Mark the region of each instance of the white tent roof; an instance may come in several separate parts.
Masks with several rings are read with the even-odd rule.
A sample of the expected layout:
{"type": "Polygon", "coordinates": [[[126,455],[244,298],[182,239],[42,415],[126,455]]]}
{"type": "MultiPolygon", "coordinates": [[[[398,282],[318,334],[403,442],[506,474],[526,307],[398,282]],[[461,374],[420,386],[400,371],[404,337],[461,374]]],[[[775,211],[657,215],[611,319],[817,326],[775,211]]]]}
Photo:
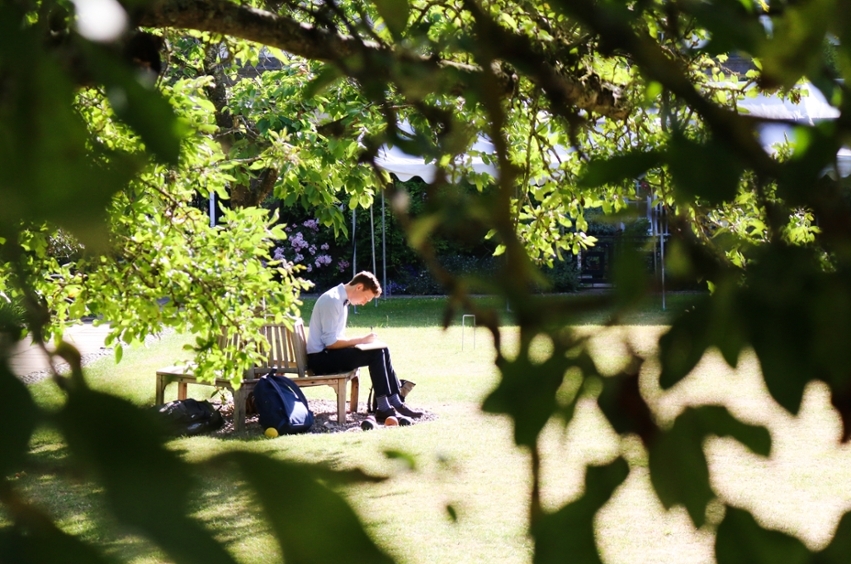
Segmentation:
{"type": "MultiPolygon", "coordinates": [[[[759,95],[753,98],[747,98],[739,103],[739,107],[744,109],[751,115],[769,119],[784,120],[802,125],[813,125],[821,121],[838,118],[840,114],[839,110],[829,104],[821,92],[811,84],[809,83],[801,87],[806,93],[802,94],[799,104],[772,96],[759,95]]],[[[767,123],[759,126],[760,140],[766,149],[776,153],[775,145],[788,143],[794,143],[792,124],[776,123],[767,123]]],[[[851,176],[851,149],[841,148],[837,154],[837,166],[839,174],[843,177],[851,176]]]]}
{"type": "Polygon", "coordinates": [[[801,87],[802,95],[799,103],[781,99],[775,96],[768,96],[761,94],[751,98],[746,98],[738,103],[739,107],[751,115],[757,116],[769,119],[777,119],[793,121],[802,124],[813,125],[818,121],[837,118],[840,112],[828,103],[820,91],[811,84],[807,84],[801,87]]]}
{"type": "Polygon", "coordinates": [[[427,164],[422,157],[409,155],[397,147],[389,146],[383,146],[379,151],[378,155],[375,160],[376,164],[387,172],[395,174],[402,181],[407,181],[414,177],[420,177],[425,182],[431,184],[434,180],[436,168],[433,164],[427,164]]]}
{"type": "MultiPolygon", "coordinates": [[[[803,125],[812,125],[819,121],[838,118],[840,112],[829,104],[818,89],[808,83],[802,87],[803,92],[800,102],[796,103],[773,96],[760,95],[742,100],[738,105],[747,114],[768,119],[783,120],[803,125]]],[[[380,149],[376,162],[382,169],[394,174],[403,182],[418,176],[426,183],[433,183],[437,168],[433,163],[426,163],[422,157],[407,154],[397,147],[385,146],[380,149]]],[[[760,136],[763,146],[773,151],[772,146],[788,141],[793,142],[791,124],[765,124],[760,127],[760,136]]],[[[474,172],[486,173],[496,177],[496,167],[492,164],[485,163],[480,156],[465,156],[474,172]]],[[[840,174],[844,177],[851,174],[851,149],[841,149],[837,156],[840,174]]],[[[486,138],[482,137],[473,146],[474,152],[495,155],[494,145],[486,138]]],[[[572,150],[564,148],[564,155],[572,150]]]]}
{"type": "MultiPolygon", "coordinates": [[[[406,181],[416,176],[421,178],[425,183],[433,183],[437,168],[433,163],[426,163],[423,157],[409,155],[397,147],[385,145],[381,148],[375,161],[377,165],[388,172],[395,174],[401,181],[406,181]]],[[[485,163],[480,156],[465,156],[473,170],[479,173],[486,173],[496,177],[496,167],[492,164],[485,163]]],[[[496,151],[491,141],[481,136],[471,148],[478,153],[495,155],[496,151]]]]}

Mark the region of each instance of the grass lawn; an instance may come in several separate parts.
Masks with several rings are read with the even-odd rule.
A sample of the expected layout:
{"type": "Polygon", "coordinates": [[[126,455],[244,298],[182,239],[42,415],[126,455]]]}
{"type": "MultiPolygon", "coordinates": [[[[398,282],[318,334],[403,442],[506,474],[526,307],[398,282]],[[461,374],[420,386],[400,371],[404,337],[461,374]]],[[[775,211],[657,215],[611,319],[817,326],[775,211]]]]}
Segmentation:
{"type": "MultiPolygon", "coordinates": [[[[510,421],[482,413],[477,406],[497,381],[490,338],[485,329],[477,329],[475,349],[468,326],[462,351],[460,316],[447,331],[440,327],[443,299],[395,299],[360,307],[348,317],[352,334],[372,326],[390,346],[398,374],[418,384],[408,401],[437,415],[436,419],[405,428],[294,436],[268,440],[256,432],[233,438],[196,437],[173,440],[171,446],[193,461],[234,449],[263,452],[285,459],[328,463],[337,468],[359,468],[392,476],[384,483],[349,486],[342,490],[378,543],[402,563],[530,563],[533,545],[524,532],[529,478],[527,455],[513,445],[510,421]],[[385,456],[387,450],[404,450],[416,458],[413,470],[385,456]],[[457,513],[457,522],[450,518],[449,506],[457,513]]],[[[642,384],[660,419],[671,419],[689,402],[725,403],[741,419],[768,425],[775,442],[771,459],[759,459],[728,439],[711,439],[705,443],[715,489],[728,503],[751,510],[764,525],[794,533],[813,549],[827,544],[841,514],[851,508],[851,450],[835,446],[839,423],[822,386],[808,388],[802,413],[793,419],[773,403],[760,383],[758,365],[748,356],[734,372],[715,355],[707,356],[694,374],[666,394],[654,388],[654,364],[649,361],[642,384]]],[[[567,430],[554,424],[543,433],[543,496],[548,508],[554,509],[581,494],[585,464],[606,462],[621,451],[634,463],[629,478],[599,514],[595,523],[605,563],[712,563],[713,533],[694,530],[683,510],[665,511],[655,499],[643,463],[643,454],[632,440],[620,442],[592,403],[584,403],[567,430]]],[[[77,476],[67,463],[65,447],[55,433],[42,428],[32,440],[33,465],[15,483],[44,506],[65,530],[103,547],[123,561],[143,564],[164,561],[156,547],[111,522],[102,507],[99,492],[77,476]]],[[[215,468],[206,467],[192,499],[195,513],[228,547],[241,563],[280,562],[276,541],[258,518],[246,490],[215,468]]],[[[131,347],[117,367],[110,357],[90,365],[85,372],[92,386],[128,398],[140,405],[153,405],[154,371],[187,354],[180,348],[190,337],[173,334],[148,347],[131,347]]],[[[603,330],[601,314],[587,314],[574,322],[599,335],[593,341],[602,369],[614,372],[627,357],[622,343],[628,339],[638,351],[652,357],[655,341],[669,317],[655,304],[649,304],[624,325],[603,330]]],[[[62,396],[46,381],[31,388],[39,403],[57,405],[62,396]]],[[[686,307],[693,296],[668,296],[668,311],[686,307]]],[[[305,389],[309,399],[332,399],[331,389],[305,389]]],[[[506,342],[516,343],[516,330],[506,326],[506,342]]],[[[196,387],[190,392],[202,398],[211,388],[196,387]]],[[[361,398],[364,402],[369,378],[364,378],[361,398]]],[[[302,309],[308,319],[312,299],[302,309]]]]}

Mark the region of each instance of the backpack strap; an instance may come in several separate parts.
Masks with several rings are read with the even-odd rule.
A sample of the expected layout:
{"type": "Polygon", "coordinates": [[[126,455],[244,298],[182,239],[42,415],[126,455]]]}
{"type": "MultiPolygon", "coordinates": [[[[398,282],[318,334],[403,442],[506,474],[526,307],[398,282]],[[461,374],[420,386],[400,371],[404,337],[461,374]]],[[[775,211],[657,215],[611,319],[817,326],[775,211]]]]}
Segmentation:
{"type": "MultiPolygon", "coordinates": [[[[271,386],[275,391],[282,401],[286,406],[287,400],[277,381],[272,378],[267,378],[267,380],[271,386]]],[[[276,372],[273,368],[266,376],[276,376],[276,372]]],[[[294,394],[297,399],[299,394],[294,394]]]]}

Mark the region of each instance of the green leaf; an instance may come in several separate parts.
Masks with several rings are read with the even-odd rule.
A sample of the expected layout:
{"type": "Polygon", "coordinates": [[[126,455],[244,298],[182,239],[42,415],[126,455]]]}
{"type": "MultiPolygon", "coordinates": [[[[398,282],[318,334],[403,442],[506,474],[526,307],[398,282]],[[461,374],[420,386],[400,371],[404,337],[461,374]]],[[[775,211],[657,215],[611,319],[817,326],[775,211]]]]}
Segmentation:
{"type": "Polygon", "coordinates": [[[816,74],[822,70],[818,67],[823,63],[821,47],[826,40],[826,32],[836,16],[833,11],[843,9],[836,5],[835,0],[811,0],[791,5],[771,18],[773,32],[757,54],[761,58],[763,67],[762,80],[770,87],[792,88],[806,73],[816,74]]]}
{"type": "Polygon", "coordinates": [[[660,386],[664,389],[671,388],[690,373],[701,359],[710,343],[708,332],[710,317],[710,307],[707,299],[675,319],[670,328],[659,340],[659,359],[661,363],[660,386]]]}
{"type": "Polygon", "coordinates": [[[623,307],[634,305],[645,296],[649,288],[649,283],[646,271],[646,255],[642,253],[632,245],[628,243],[621,247],[613,262],[612,271],[612,277],[618,304],[623,307]]]}
{"type": "Polygon", "coordinates": [[[70,230],[91,250],[104,248],[107,239],[104,229],[105,209],[114,194],[126,185],[143,163],[138,158],[106,150],[88,131],[86,125],[73,107],[74,87],[68,77],[49,54],[43,53],[43,41],[36,28],[24,28],[19,25],[21,18],[7,3],[0,7],[0,56],[3,62],[4,92],[0,102],[0,202],[0,231],[6,231],[22,221],[51,221],[70,230]],[[26,52],[26,56],[10,55],[26,52]]]}
{"type": "Polygon", "coordinates": [[[287,564],[366,563],[380,564],[394,562],[368,536],[356,514],[341,496],[320,483],[305,467],[245,452],[234,452],[223,455],[217,459],[236,463],[256,496],[256,501],[266,515],[279,542],[287,564]]]}
{"type": "Polygon", "coordinates": [[[384,451],[385,456],[389,459],[400,461],[410,470],[417,470],[417,461],[415,456],[410,453],[396,449],[388,449],[384,451]]]}
{"type": "Polygon", "coordinates": [[[774,399],[793,415],[799,410],[805,388],[811,380],[825,378],[826,373],[813,358],[813,352],[819,345],[812,340],[817,333],[811,309],[812,297],[819,295],[823,277],[817,259],[810,250],[777,246],[756,256],[748,270],[748,285],[738,301],[741,318],[747,321],[747,336],[759,360],[766,386],[774,399]]]}
{"type": "Polygon", "coordinates": [[[811,554],[801,541],[782,532],[767,530],[761,527],[747,511],[727,506],[724,519],[718,527],[715,545],[715,551],[718,564],[803,564],[811,561],[811,554]]]}
{"type": "Polygon", "coordinates": [[[678,202],[691,202],[695,197],[706,200],[710,205],[716,205],[734,198],[738,190],[740,178],[743,172],[743,166],[736,155],[731,152],[725,144],[712,139],[703,145],[676,134],[669,143],[667,150],[667,159],[674,181],[678,202]]]}
{"type": "Polygon", "coordinates": [[[616,432],[621,435],[634,433],[647,442],[656,434],[657,428],[648,405],[643,398],[639,389],[639,383],[640,359],[635,359],[623,374],[602,378],[602,388],[597,399],[597,403],[608,421],[616,432]]]}
{"type": "Polygon", "coordinates": [[[313,80],[306,86],[303,92],[303,98],[308,99],[312,99],[344,76],[341,72],[335,65],[324,65],[313,80]]]}
{"type": "Polygon", "coordinates": [[[458,517],[457,511],[452,504],[447,504],[445,507],[448,516],[453,523],[457,523],[458,517]]]}
{"type": "Polygon", "coordinates": [[[0,479],[20,468],[27,452],[30,438],[40,416],[40,410],[35,404],[26,386],[12,373],[4,360],[0,364],[0,411],[6,418],[6,423],[0,437],[0,479]]]}
{"type": "Polygon", "coordinates": [[[140,136],[146,147],[150,151],[162,162],[172,165],[177,165],[181,149],[182,127],[168,101],[155,90],[142,84],[136,72],[121,61],[115,58],[109,53],[98,48],[91,48],[87,52],[92,61],[92,67],[95,71],[97,79],[104,84],[111,105],[117,117],[128,125],[140,136]]]}
{"type": "Polygon", "coordinates": [[[558,406],[556,399],[557,392],[563,381],[567,370],[575,363],[565,355],[565,351],[557,348],[550,357],[541,363],[533,362],[529,356],[528,341],[514,360],[500,359],[498,363],[501,373],[501,379],[496,389],[483,401],[482,410],[489,413],[501,413],[510,415],[514,423],[514,437],[517,445],[533,446],[545,424],[556,411],[558,406]]]}
{"type": "Polygon", "coordinates": [[[705,521],[706,506],[715,496],[709,484],[709,472],[703,448],[703,440],[710,434],[722,437],[731,436],[758,454],[766,456],[770,453],[771,440],[768,431],[762,427],[745,424],[732,417],[723,406],[702,406],[697,408],[687,408],[676,420],[672,428],[658,436],[649,448],[649,467],[653,486],[660,500],[667,509],[677,504],[685,506],[696,527],[701,527],[705,521]]]}
{"type": "Polygon", "coordinates": [[[410,8],[407,0],[372,0],[392,35],[399,41],[407,25],[410,8]]]}
{"type": "Polygon", "coordinates": [[[840,146],[833,137],[822,129],[825,126],[807,127],[800,126],[795,128],[796,137],[800,140],[797,145],[804,148],[796,151],[789,160],[782,163],[781,173],[778,179],[778,192],[793,205],[809,205],[815,187],[819,186],[824,190],[826,181],[822,180],[825,169],[833,163],[840,146]]]}
{"type": "Polygon", "coordinates": [[[740,0],[717,0],[710,3],[695,2],[684,5],[684,10],[694,14],[701,25],[711,32],[711,40],[704,50],[712,54],[724,54],[736,51],[755,54],[765,38],[765,31],[752,9],[747,9],[740,0]]]}
{"type": "Polygon", "coordinates": [[[842,518],[837,528],[832,541],[824,550],[817,555],[816,564],[846,564],[851,561],[851,513],[846,513],[842,518]]]}
{"type": "Polygon", "coordinates": [[[646,152],[633,152],[604,159],[593,159],[587,164],[578,181],[579,187],[594,187],[617,183],[626,180],[633,180],[638,178],[648,170],[660,166],[662,159],[662,155],[654,150],[646,152]]]}
{"type": "Polygon", "coordinates": [[[755,454],[768,457],[771,452],[771,435],[765,427],[743,423],[731,415],[725,407],[707,405],[690,409],[700,421],[706,432],[721,437],[732,437],[745,446],[755,454]]]}
{"type": "Polygon", "coordinates": [[[20,564],[64,564],[72,562],[76,564],[108,564],[114,561],[101,554],[93,547],[84,543],[79,539],[60,530],[45,516],[41,519],[28,523],[25,534],[19,529],[0,529],[0,562],[6,562],[20,564]]]}
{"type": "Polygon", "coordinates": [[[687,419],[680,422],[679,418],[673,429],[660,436],[649,449],[649,466],[652,483],[660,500],[667,509],[678,504],[684,505],[696,527],[701,527],[705,520],[706,505],[715,497],[709,483],[709,475],[706,461],[702,446],[702,429],[694,428],[694,421],[687,419]]]}
{"type": "Polygon", "coordinates": [[[738,286],[734,280],[726,279],[718,282],[711,298],[712,308],[711,318],[712,322],[709,329],[710,341],[717,346],[723,357],[730,366],[736,368],[741,350],[747,345],[746,334],[746,321],[741,318],[741,308],[739,301],[738,286]]]}
{"type": "Polygon", "coordinates": [[[586,475],[584,495],[580,498],[566,505],[553,513],[543,514],[532,527],[532,533],[535,543],[534,564],[561,564],[568,561],[577,564],[601,564],[594,528],[594,518],[602,506],[606,504],[617,487],[621,485],[629,473],[629,466],[622,458],[618,458],[606,466],[588,466],[586,475]]]}
{"type": "Polygon", "coordinates": [[[411,221],[407,235],[411,246],[415,249],[420,249],[425,242],[431,235],[440,223],[440,216],[435,214],[421,216],[411,221]]]}
{"type": "Polygon", "coordinates": [[[165,435],[160,420],[123,399],[75,386],[70,390],[66,404],[57,416],[57,424],[67,440],[70,451],[105,487],[104,495],[113,514],[122,522],[138,529],[161,547],[177,562],[199,562],[233,564],[234,560],[197,521],[187,516],[187,498],[194,479],[190,478],[189,465],[181,460],[176,453],[164,447],[165,435]]]}

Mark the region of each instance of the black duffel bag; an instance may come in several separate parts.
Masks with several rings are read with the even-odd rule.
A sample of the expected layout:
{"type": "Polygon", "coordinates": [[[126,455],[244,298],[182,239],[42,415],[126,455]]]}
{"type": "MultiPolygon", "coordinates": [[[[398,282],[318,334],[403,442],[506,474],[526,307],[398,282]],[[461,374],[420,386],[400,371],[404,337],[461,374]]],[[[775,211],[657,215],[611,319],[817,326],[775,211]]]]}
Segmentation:
{"type": "Polygon", "coordinates": [[[176,400],[159,407],[157,411],[167,428],[172,434],[181,436],[186,435],[193,436],[212,432],[221,428],[225,423],[222,416],[208,400],[201,401],[190,398],[182,400],[176,400]]]}

